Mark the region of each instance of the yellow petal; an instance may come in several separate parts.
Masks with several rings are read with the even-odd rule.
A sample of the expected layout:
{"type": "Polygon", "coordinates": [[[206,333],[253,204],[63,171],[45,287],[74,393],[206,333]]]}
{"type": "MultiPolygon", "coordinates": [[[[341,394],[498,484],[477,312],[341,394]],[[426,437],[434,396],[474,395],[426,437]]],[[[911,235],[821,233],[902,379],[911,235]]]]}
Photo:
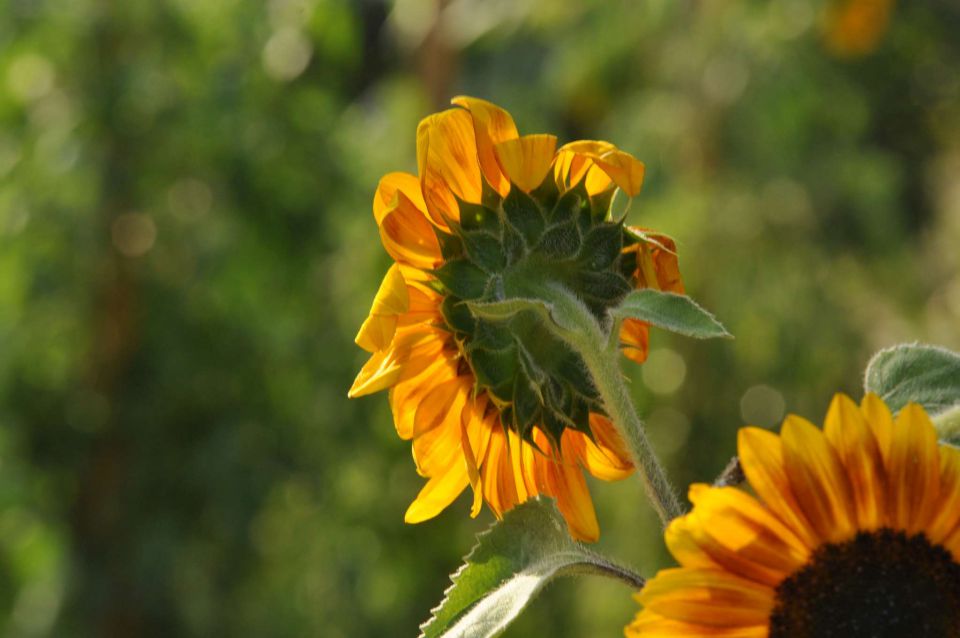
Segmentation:
{"type": "Polygon", "coordinates": [[[498,143],[495,147],[496,155],[509,179],[524,191],[528,192],[536,188],[542,183],[549,171],[553,162],[557,139],[554,135],[538,134],[540,135],[528,135],[498,143]]]}
{"type": "Polygon", "coordinates": [[[424,396],[438,384],[445,382],[456,377],[457,363],[457,352],[442,351],[442,355],[417,375],[395,385],[390,392],[390,404],[398,434],[403,439],[408,440],[414,436],[414,424],[417,408],[421,403],[424,396]]]}
{"type": "Polygon", "coordinates": [[[805,564],[810,553],[803,543],[775,516],[752,497],[744,492],[733,488],[714,488],[698,483],[690,488],[690,499],[695,505],[691,513],[674,520],[667,529],[666,540],[671,552],[684,567],[716,567],[774,588],[785,578],[805,564]]]}
{"type": "Polygon", "coordinates": [[[350,399],[383,390],[420,373],[439,356],[443,349],[445,341],[436,330],[428,327],[416,326],[398,331],[389,348],[374,353],[361,370],[348,393],[350,399]]]}
{"type": "Polygon", "coordinates": [[[403,194],[417,208],[422,211],[426,210],[419,179],[412,174],[401,172],[392,172],[381,178],[376,191],[373,204],[373,212],[378,226],[389,211],[394,207],[398,194],[403,194]]]}
{"type": "Polygon", "coordinates": [[[490,432],[490,438],[486,455],[481,467],[482,483],[485,499],[491,509],[498,518],[506,511],[515,506],[518,502],[508,450],[507,437],[502,427],[495,423],[497,417],[491,417],[490,432]]]}
{"type": "Polygon", "coordinates": [[[884,461],[885,466],[889,468],[890,453],[893,434],[893,418],[889,409],[883,401],[874,393],[867,393],[861,403],[861,410],[867,422],[871,428],[877,441],[879,449],[884,461]]]}
{"type": "Polygon", "coordinates": [[[625,628],[625,638],[768,638],[769,632],[769,622],[764,622],[748,626],[720,627],[707,626],[702,624],[684,622],[666,618],[647,609],[640,612],[632,623],[625,628]]]}
{"type": "Polygon", "coordinates": [[[900,411],[893,428],[890,452],[889,475],[890,510],[891,522],[895,529],[902,529],[910,533],[922,532],[935,515],[939,503],[940,463],[936,431],[923,409],[915,404],[909,404],[900,411]]]}
{"type": "Polygon", "coordinates": [[[432,477],[422,489],[414,501],[406,511],[404,519],[406,523],[412,524],[419,523],[434,517],[454,501],[468,485],[468,479],[465,465],[462,461],[451,465],[445,473],[432,477]]]}
{"type": "Polygon", "coordinates": [[[625,356],[636,363],[643,364],[646,360],[649,349],[649,331],[648,324],[635,319],[627,319],[622,322],[619,337],[622,351],[625,356]]]}
{"type": "Polygon", "coordinates": [[[576,539],[588,542],[596,542],[599,537],[599,527],[592,500],[581,469],[575,463],[576,454],[571,446],[570,437],[561,435],[561,456],[559,460],[542,455],[538,460],[547,488],[542,491],[556,498],[558,508],[567,522],[571,535],[576,539]]]}
{"type": "Polygon", "coordinates": [[[452,103],[468,110],[473,120],[480,165],[488,184],[499,192],[501,196],[506,196],[510,189],[509,178],[504,175],[496,158],[494,148],[498,143],[519,137],[518,131],[512,118],[507,111],[485,100],[466,96],[459,96],[452,99],[452,103]]]}
{"type": "Polygon", "coordinates": [[[960,530],[960,449],[945,445],[941,445],[939,449],[941,468],[940,500],[934,519],[924,532],[933,544],[939,543],[943,540],[955,529],[960,530]]]}
{"type": "Polygon", "coordinates": [[[783,448],[780,438],[771,432],[754,427],[745,427],[738,431],[738,452],[743,470],[751,486],[766,506],[778,516],[804,544],[809,549],[819,545],[820,541],[800,507],[793,492],[785,469],[783,457],[783,448]]]}
{"type": "Polygon", "coordinates": [[[760,625],[767,621],[774,606],[774,592],[773,588],[741,578],[722,570],[695,568],[674,568],[660,571],[639,593],[640,603],[655,613],[674,620],[718,627],[738,627],[760,625]]]}
{"type": "Polygon", "coordinates": [[[432,225],[420,210],[403,194],[399,193],[394,207],[386,213],[379,228],[382,243],[387,252],[398,262],[425,270],[435,268],[442,258],[438,240],[432,225]]]}
{"type": "Polygon", "coordinates": [[[470,397],[461,414],[461,442],[468,473],[468,478],[474,493],[474,498],[471,510],[471,517],[475,517],[479,514],[483,501],[483,492],[482,477],[479,470],[480,462],[484,459],[490,436],[490,429],[485,420],[486,409],[488,401],[486,396],[470,397]]]}
{"type": "Polygon", "coordinates": [[[850,538],[856,531],[855,517],[849,480],[836,453],[819,429],[804,419],[791,414],[786,419],[781,431],[784,465],[789,478],[792,491],[808,519],[822,540],[836,542],[850,538]]]}
{"type": "Polygon", "coordinates": [[[407,311],[409,307],[409,300],[406,284],[398,266],[394,264],[387,272],[375,297],[368,317],[362,325],[355,339],[357,345],[370,352],[374,352],[385,349],[392,341],[397,325],[397,316],[407,311]]]}
{"type": "MultiPolygon", "coordinates": [[[[645,170],[644,164],[636,159],[631,155],[606,142],[585,140],[565,144],[559,152],[570,152],[590,160],[599,168],[622,190],[631,197],[639,193],[643,181],[645,170]]],[[[571,172],[569,186],[575,185],[578,181],[572,181],[575,175],[571,172]]],[[[565,158],[565,161],[574,162],[565,158]]]]}
{"type": "Polygon", "coordinates": [[[435,385],[424,396],[415,413],[413,435],[417,437],[436,427],[455,411],[458,420],[470,388],[469,380],[465,377],[456,377],[449,380],[435,385]]]}
{"type": "Polygon", "coordinates": [[[407,280],[407,290],[409,302],[407,311],[398,317],[398,327],[404,327],[422,323],[434,323],[439,324],[441,320],[440,305],[442,303],[443,297],[433,290],[419,282],[407,280]]]}
{"type": "Polygon", "coordinates": [[[837,453],[849,478],[855,504],[856,518],[859,529],[871,530],[886,524],[886,479],[881,455],[875,438],[858,406],[847,396],[837,393],[832,401],[825,420],[824,435],[837,453]]]}
{"type": "Polygon", "coordinates": [[[479,204],[482,193],[482,183],[472,118],[467,111],[456,107],[430,116],[421,121],[417,133],[417,149],[421,188],[429,216],[439,228],[448,229],[447,220],[459,220],[459,209],[456,199],[479,204]]]}
{"type": "Polygon", "coordinates": [[[608,418],[599,414],[591,413],[589,419],[593,440],[584,434],[577,432],[569,433],[576,444],[580,462],[592,475],[603,480],[612,481],[621,480],[631,475],[634,469],[625,446],[608,418]]]}

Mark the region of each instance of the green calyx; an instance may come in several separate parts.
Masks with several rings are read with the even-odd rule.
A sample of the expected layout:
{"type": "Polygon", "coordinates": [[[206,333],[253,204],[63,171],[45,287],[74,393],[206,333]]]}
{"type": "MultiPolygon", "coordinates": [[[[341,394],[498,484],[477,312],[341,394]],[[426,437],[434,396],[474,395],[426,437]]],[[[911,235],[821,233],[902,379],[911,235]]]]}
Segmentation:
{"type": "Polygon", "coordinates": [[[460,203],[460,221],[450,223],[451,234],[437,232],[445,263],[433,273],[444,296],[442,312],[477,380],[478,391],[485,390],[499,408],[502,424],[530,441],[533,426],[538,425],[556,442],[566,427],[589,433],[589,412],[603,412],[600,398],[580,356],[542,325],[542,318],[532,311],[522,311],[502,319],[478,318],[467,305],[536,296],[530,293],[546,283],[561,284],[583,301],[603,326],[607,321],[607,310],[617,304],[633,287],[631,281],[636,268],[636,253],[623,254],[624,244],[638,241],[609,215],[613,189],[591,198],[582,184],[561,195],[550,174],[543,184],[528,195],[514,184],[505,198],[486,188],[482,204],[460,203]]]}

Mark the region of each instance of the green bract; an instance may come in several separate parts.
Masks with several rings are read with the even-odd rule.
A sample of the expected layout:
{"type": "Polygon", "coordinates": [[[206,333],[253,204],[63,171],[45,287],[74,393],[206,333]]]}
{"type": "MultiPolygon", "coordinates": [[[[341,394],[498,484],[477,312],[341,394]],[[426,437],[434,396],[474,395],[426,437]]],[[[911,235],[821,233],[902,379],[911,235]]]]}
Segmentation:
{"type": "Polygon", "coordinates": [[[529,292],[548,283],[560,284],[584,302],[600,323],[607,323],[607,314],[633,287],[631,277],[636,268],[636,253],[622,255],[625,244],[639,241],[625,231],[622,222],[611,220],[610,207],[613,190],[591,197],[582,184],[560,195],[551,175],[529,195],[514,184],[504,199],[488,188],[481,204],[460,203],[460,222],[449,222],[450,234],[438,231],[444,264],[434,272],[445,298],[441,308],[444,320],[454,334],[476,378],[478,390],[485,390],[498,406],[502,423],[530,441],[534,424],[540,426],[557,441],[567,427],[589,433],[589,412],[603,412],[598,394],[580,356],[549,331],[535,313],[525,309],[502,316],[470,311],[473,305],[537,296],[529,292]]]}

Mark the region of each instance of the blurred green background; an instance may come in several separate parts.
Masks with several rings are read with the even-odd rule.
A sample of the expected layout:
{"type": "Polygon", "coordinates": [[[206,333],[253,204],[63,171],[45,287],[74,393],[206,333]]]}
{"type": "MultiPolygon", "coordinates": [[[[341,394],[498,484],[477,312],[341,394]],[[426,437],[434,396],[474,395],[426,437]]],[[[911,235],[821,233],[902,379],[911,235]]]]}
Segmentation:
{"type": "MultiPolygon", "coordinates": [[[[351,342],[389,261],[379,242],[369,205],[378,177],[390,170],[414,170],[416,122],[461,92],[491,99],[511,111],[522,131],[611,140],[647,163],[646,188],[633,202],[630,221],[676,236],[688,289],[738,336],[733,342],[697,343],[654,333],[649,363],[629,369],[636,398],[678,486],[715,477],[734,451],[736,428],[747,422],[773,427],[788,410],[819,420],[835,390],[859,396],[861,371],[873,350],[909,339],[960,347],[960,5],[950,0],[889,4],[883,0],[775,0],[771,1],[341,0],[4,0],[0,12],[0,634],[7,636],[414,636],[489,514],[470,520],[466,499],[420,527],[403,525],[403,512],[420,488],[407,445],[396,437],[384,394],[349,402],[345,393],[366,355],[351,342]],[[866,6],[850,34],[825,17],[851,2],[866,6]]],[[[554,584],[507,636],[617,636],[636,609],[629,592],[613,581],[583,580],[554,584]]],[[[602,527],[600,549],[629,560],[647,574],[670,563],[637,481],[592,485],[602,527]]]]}

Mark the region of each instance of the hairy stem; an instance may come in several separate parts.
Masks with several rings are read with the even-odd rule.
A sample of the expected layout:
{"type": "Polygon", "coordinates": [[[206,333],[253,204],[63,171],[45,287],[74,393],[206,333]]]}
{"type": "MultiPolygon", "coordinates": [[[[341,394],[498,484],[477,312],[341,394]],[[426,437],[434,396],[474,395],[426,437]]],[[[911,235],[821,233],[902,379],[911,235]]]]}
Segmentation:
{"type": "Polygon", "coordinates": [[[644,425],[635,410],[621,372],[619,353],[615,345],[611,346],[608,336],[586,306],[561,285],[546,285],[536,291],[539,298],[549,301],[558,334],[579,354],[585,363],[614,426],[630,451],[631,458],[651,502],[664,524],[683,513],[683,509],[647,437],[644,425]]]}
{"type": "Polygon", "coordinates": [[[932,419],[941,439],[956,442],[960,441],[960,406],[948,410],[938,415],[932,419]]]}

